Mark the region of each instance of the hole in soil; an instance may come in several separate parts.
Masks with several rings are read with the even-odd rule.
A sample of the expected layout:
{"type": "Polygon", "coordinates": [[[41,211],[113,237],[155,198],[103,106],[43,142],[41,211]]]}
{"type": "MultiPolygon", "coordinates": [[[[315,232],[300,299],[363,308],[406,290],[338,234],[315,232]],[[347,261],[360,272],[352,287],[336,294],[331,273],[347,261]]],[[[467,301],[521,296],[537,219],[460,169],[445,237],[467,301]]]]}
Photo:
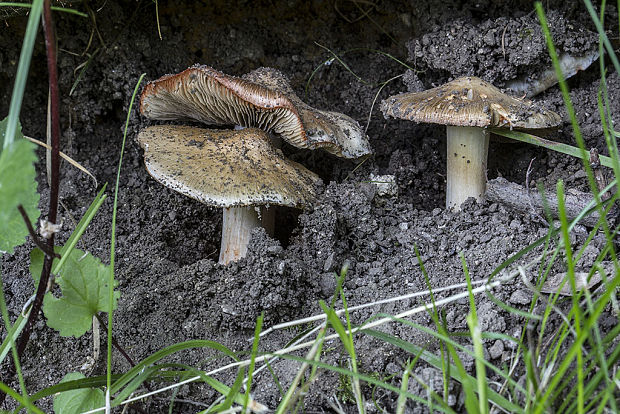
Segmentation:
{"type": "Polygon", "coordinates": [[[301,213],[301,210],[278,206],[276,209],[276,221],[277,225],[275,225],[273,238],[279,241],[282,247],[285,248],[290,244],[290,238],[294,230],[298,224],[298,218],[301,213]]]}

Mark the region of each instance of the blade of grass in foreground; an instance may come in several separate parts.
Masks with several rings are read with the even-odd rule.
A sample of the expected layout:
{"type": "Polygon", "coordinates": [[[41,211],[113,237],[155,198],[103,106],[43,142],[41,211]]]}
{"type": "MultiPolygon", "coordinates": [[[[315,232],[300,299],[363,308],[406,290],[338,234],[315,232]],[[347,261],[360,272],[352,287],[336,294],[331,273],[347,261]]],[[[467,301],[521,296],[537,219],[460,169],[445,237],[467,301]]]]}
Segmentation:
{"type": "MultiPolygon", "coordinates": [[[[613,128],[612,112],[609,100],[606,77],[605,59],[599,58],[599,68],[601,76],[598,97],[599,116],[602,122],[603,131],[608,151],[614,161],[614,171],[615,177],[620,177],[620,156],[618,151],[618,147],[616,139],[612,139],[611,134],[616,131],[610,131],[610,126],[613,128]],[[603,104],[604,97],[604,106],[603,104]]],[[[599,56],[604,56],[604,40],[605,32],[599,32],[599,56]]],[[[602,0],[600,6],[600,16],[601,28],[603,25],[605,13],[606,0],[602,0]]],[[[592,7],[589,1],[586,1],[586,7],[591,9],[592,7]]],[[[599,25],[596,29],[599,30],[599,25]]],[[[618,5],[620,6],[620,1],[618,5]]]]}
{"type": "MultiPolygon", "coordinates": [[[[445,336],[448,336],[447,324],[445,318],[445,314],[442,314],[441,322],[439,316],[439,312],[436,305],[435,297],[426,268],[423,262],[417,245],[414,245],[414,251],[428,290],[429,291],[432,307],[432,313],[429,309],[429,313],[439,333],[445,336]]],[[[443,400],[447,405],[448,401],[450,374],[450,361],[449,363],[450,354],[447,352],[446,345],[443,341],[439,341],[440,355],[442,364],[443,394],[443,400]]],[[[421,353],[417,355],[416,361],[421,354],[421,353]]]]}
{"type": "MultiPolygon", "coordinates": [[[[333,309],[329,307],[322,301],[319,302],[320,306],[327,316],[327,320],[332,328],[336,331],[349,357],[351,369],[353,374],[357,374],[358,373],[355,347],[351,330],[350,320],[345,297],[341,289],[341,297],[343,301],[343,307],[345,310],[347,325],[346,329],[333,309]]],[[[351,376],[351,383],[353,394],[354,394],[358,410],[361,413],[365,412],[359,380],[356,376],[351,376]]]]}
{"type": "MultiPolygon", "coordinates": [[[[231,358],[235,361],[238,361],[237,356],[228,348],[216,342],[207,340],[192,340],[172,345],[154,353],[138,363],[114,382],[111,389],[111,395],[117,392],[132,380],[131,379],[140,373],[144,369],[149,366],[156,363],[167,356],[181,351],[186,349],[197,348],[211,348],[231,358]]],[[[118,405],[122,401],[116,401],[114,405],[118,405]]]]}
{"type": "MultiPolygon", "coordinates": [[[[303,362],[295,377],[287,390],[284,394],[274,414],[282,414],[287,411],[295,411],[291,408],[294,407],[301,392],[299,385],[305,375],[305,373],[310,365],[303,362]]],[[[319,331],[314,343],[306,355],[306,359],[317,361],[321,354],[325,335],[325,325],[319,331]]],[[[314,365],[312,372],[310,374],[310,379],[314,378],[316,374],[316,370],[314,365]]]]}
{"type": "MultiPolygon", "coordinates": [[[[564,79],[563,74],[559,66],[557,53],[555,49],[543,8],[542,3],[536,2],[535,7],[547,44],[558,78],[566,109],[571,119],[574,135],[581,152],[591,189],[596,192],[596,186],[592,170],[588,162],[583,157],[586,153],[585,146],[568,91],[568,87],[564,79]]],[[[572,293],[572,310],[574,314],[573,324],[578,338],[584,335],[589,335],[589,330],[582,331],[583,316],[580,308],[579,299],[575,283],[575,269],[569,235],[569,227],[565,209],[563,184],[561,180],[557,186],[559,212],[567,267],[567,271],[572,293]]],[[[584,413],[585,398],[584,389],[583,355],[580,348],[575,352],[577,368],[577,412],[580,414],[584,413]]],[[[601,212],[602,208],[600,200],[597,195],[597,207],[601,212]]],[[[605,232],[609,238],[609,230],[603,221],[605,232]]],[[[592,19],[598,22],[596,15],[592,15],[592,19]]],[[[609,50],[612,55],[614,50],[609,50]]],[[[564,361],[569,357],[567,355],[564,361]]]]}
{"type": "MultiPolygon", "coordinates": [[[[4,340],[0,346],[0,365],[3,362],[12,346],[11,344],[16,341],[19,335],[26,323],[27,318],[20,314],[14,324],[10,328],[4,340]]],[[[0,281],[0,301],[6,303],[3,294],[3,287],[1,279],[0,281]]],[[[11,325],[5,322],[5,326],[8,327],[11,325]]]]}
{"type": "MultiPolygon", "coordinates": [[[[581,328],[583,317],[579,302],[580,296],[577,291],[575,279],[575,264],[573,260],[573,254],[569,236],[568,223],[564,199],[564,192],[563,181],[559,180],[557,186],[558,200],[558,204],[562,233],[562,237],[568,277],[570,284],[572,293],[571,297],[574,314],[574,326],[577,336],[581,336],[582,332],[581,328]]],[[[583,355],[581,351],[576,354],[577,360],[577,379],[578,401],[578,413],[583,414],[584,410],[584,383],[583,360],[583,355]]]]}
{"type": "MultiPolygon", "coordinates": [[[[6,347],[6,352],[11,351],[15,368],[18,378],[20,389],[22,393],[21,397],[18,401],[23,402],[30,408],[32,404],[28,396],[28,392],[23,377],[16,344],[17,337],[20,331],[18,322],[12,327],[4,295],[4,288],[2,279],[2,275],[0,272],[0,307],[2,319],[4,322],[7,332],[7,337],[3,343],[3,347],[6,347]]],[[[23,321],[22,328],[25,326],[26,318],[21,317],[23,321]]],[[[14,395],[5,391],[6,395],[10,395],[15,398],[14,395]]]]}
{"type": "Polygon", "coordinates": [[[262,328],[264,317],[264,312],[261,313],[256,323],[255,330],[254,339],[252,347],[251,356],[251,361],[248,370],[246,389],[247,390],[246,395],[243,406],[243,411],[246,412],[250,398],[250,392],[252,383],[252,379],[255,367],[255,360],[258,353],[258,346],[260,335],[262,328]]]}
{"type": "Polygon", "coordinates": [[[401,385],[400,390],[403,391],[398,395],[397,401],[396,414],[404,414],[406,406],[407,399],[402,392],[409,390],[408,389],[409,377],[421,354],[420,352],[414,359],[413,361],[407,361],[401,380],[401,385]]]}
{"type": "Polygon", "coordinates": [[[32,4],[30,13],[23,42],[16,74],[15,83],[12,92],[4,144],[5,150],[13,142],[17,128],[26,82],[28,74],[34,45],[43,8],[43,0],[34,0],[32,4]]]}
{"type": "Polygon", "coordinates": [[[118,194],[121,169],[123,158],[130,117],[135,99],[141,83],[146,73],[143,73],[139,78],[134,89],[128,109],[119,160],[114,195],[111,229],[110,262],[110,273],[108,283],[108,310],[109,308],[108,317],[107,348],[107,382],[106,403],[109,407],[110,397],[110,390],[112,386],[112,335],[113,323],[114,293],[115,240],[116,218],[118,207],[118,194]]]}
{"type": "MultiPolygon", "coordinates": [[[[558,54],[557,54],[543,8],[542,4],[539,0],[535,5],[536,10],[552,61],[564,102],[564,104],[570,118],[574,136],[580,151],[582,161],[588,180],[589,185],[591,190],[594,194],[594,198],[596,202],[595,206],[601,216],[603,213],[603,208],[592,169],[588,157],[588,152],[586,151],[585,144],[576,116],[575,110],[572,104],[567,84],[559,62],[558,54]]],[[[606,236],[609,241],[609,227],[604,220],[602,224],[606,236]]],[[[612,159],[612,167],[617,173],[618,159],[612,159]]],[[[604,32],[599,32],[599,38],[603,41],[607,38],[604,32]]],[[[614,52],[611,49],[609,52],[613,61],[617,62],[614,52]]],[[[595,23],[601,24],[594,13],[592,19],[595,23]]],[[[614,155],[617,152],[610,148],[610,154],[614,155]]],[[[616,70],[620,70],[620,66],[616,65],[616,70]]],[[[605,161],[601,159],[601,164],[605,161]]],[[[601,55],[601,62],[603,58],[601,55]]]]}
{"type": "MultiPolygon", "coordinates": [[[[590,0],[584,0],[584,3],[592,20],[596,27],[602,42],[614,67],[616,72],[620,73],[620,62],[617,57],[614,50],[613,46],[609,40],[601,21],[600,21],[592,4],[590,0]]],[[[620,15],[619,17],[619,23],[620,21],[620,15]]]]}
{"type": "Polygon", "coordinates": [[[478,321],[474,297],[472,290],[471,280],[468,268],[463,254],[461,251],[461,261],[463,266],[463,270],[466,278],[470,305],[470,311],[467,317],[467,324],[470,330],[472,339],[475,357],[476,375],[478,394],[479,413],[483,414],[487,414],[489,410],[487,398],[487,391],[488,387],[484,362],[485,362],[482,341],[482,335],[478,321]]]}
{"type": "Polygon", "coordinates": [[[99,209],[107,197],[104,192],[108,184],[105,184],[91,203],[88,209],[84,214],[69,238],[62,248],[60,253],[61,257],[58,261],[55,262],[52,274],[58,274],[58,273],[68,258],[71,252],[85,231],[99,209]]]}
{"type": "Polygon", "coordinates": [[[217,411],[221,411],[225,412],[231,409],[235,399],[239,396],[245,374],[245,367],[239,367],[237,375],[233,384],[230,388],[223,403],[215,407],[217,411]]]}
{"type": "MultiPolygon", "coordinates": [[[[393,345],[413,354],[421,353],[421,358],[432,366],[438,369],[442,368],[441,362],[439,358],[431,352],[425,351],[416,345],[408,342],[396,337],[380,331],[372,330],[364,330],[365,333],[382,341],[393,345]]],[[[488,400],[507,411],[513,413],[524,413],[522,408],[491,389],[488,389],[488,400]]],[[[465,372],[458,369],[456,365],[451,366],[452,373],[451,377],[462,384],[471,383],[475,383],[475,379],[465,372]]],[[[473,406],[468,405],[467,412],[475,413],[478,409],[478,405],[474,404],[473,406]]],[[[403,323],[411,322],[402,319],[394,318],[394,320],[403,323]]],[[[517,386],[521,392],[525,392],[524,388],[517,386]]],[[[418,327],[421,326],[413,323],[409,326],[418,327]]],[[[443,400],[439,399],[440,402],[444,408],[444,404],[443,400]]],[[[499,375],[506,375],[502,373],[499,375]]]]}
{"type": "MultiPolygon", "coordinates": [[[[402,394],[407,398],[411,399],[421,404],[426,404],[426,400],[408,391],[401,391],[400,388],[386,382],[380,380],[373,376],[360,373],[354,373],[349,369],[328,364],[319,360],[311,360],[291,354],[268,354],[266,355],[277,356],[281,358],[296,361],[303,363],[307,363],[316,367],[334,372],[338,374],[350,377],[356,377],[359,381],[363,381],[369,384],[374,385],[395,393],[398,395],[402,394]]],[[[444,406],[441,398],[438,398],[438,402],[443,405],[435,407],[437,412],[451,413],[455,413],[449,406],[444,406]]]]}
{"type": "MultiPolygon", "coordinates": [[[[589,152],[583,152],[577,147],[567,144],[549,140],[530,134],[520,131],[510,130],[503,128],[491,128],[492,133],[499,135],[522,142],[546,148],[558,152],[588,161],[589,161],[589,152]]],[[[599,157],[602,165],[610,168],[614,168],[614,161],[609,157],[601,155],[599,157]]]]}
{"type": "Polygon", "coordinates": [[[28,398],[21,395],[10,388],[4,383],[0,382],[0,391],[5,393],[13,398],[23,406],[28,408],[29,412],[37,414],[44,414],[42,411],[32,404],[32,403],[28,398]]]}
{"type": "Polygon", "coordinates": [[[570,344],[569,348],[549,383],[549,384],[540,398],[534,413],[541,414],[545,408],[546,402],[558,394],[557,388],[560,383],[564,379],[567,372],[571,367],[574,359],[576,359],[576,355],[581,352],[584,342],[589,339],[589,332],[608,305],[611,296],[620,285],[620,274],[610,281],[595,304],[593,311],[588,316],[585,321],[581,334],[576,337],[570,344]]]}

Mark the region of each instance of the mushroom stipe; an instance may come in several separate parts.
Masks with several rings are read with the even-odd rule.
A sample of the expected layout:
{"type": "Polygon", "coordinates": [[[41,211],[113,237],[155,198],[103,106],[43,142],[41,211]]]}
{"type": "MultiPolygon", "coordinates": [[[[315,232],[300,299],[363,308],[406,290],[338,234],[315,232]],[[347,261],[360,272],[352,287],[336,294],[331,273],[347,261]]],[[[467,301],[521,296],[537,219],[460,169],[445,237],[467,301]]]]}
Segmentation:
{"type": "Polygon", "coordinates": [[[145,166],[154,179],[174,190],[208,205],[223,208],[223,226],[219,262],[225,264],[245,256],[252,228],[262,225],[256,208],[276,205],[299,208],[310,205],[315,200],[315,188],[321,181],[318,176],[301,165],[285,158],[280,151],[273,147],[266,132],[253,128],[238,130],[211,130],[179,125],[160,125],[146,128],[139,133],[138,141],[145,151],[145,166]]]}
{"type": "Polygon", "coordinates": [[[447,170],[446,209],[458,210],[466,198],[473,197],[479,201],[483,198],[487,180],[486,171],[489,141],[488,126],[527,129],[544,129],[558,126],[562,119],[555,113],[536,106],[531,101],[518,99],[508,96],[492,85],[477,77],[462,77],[436,88],[416,93],[405,93],[390,97],[383,101],[381,107],[384,115],[417,122],[447,125],[447,170]]]}

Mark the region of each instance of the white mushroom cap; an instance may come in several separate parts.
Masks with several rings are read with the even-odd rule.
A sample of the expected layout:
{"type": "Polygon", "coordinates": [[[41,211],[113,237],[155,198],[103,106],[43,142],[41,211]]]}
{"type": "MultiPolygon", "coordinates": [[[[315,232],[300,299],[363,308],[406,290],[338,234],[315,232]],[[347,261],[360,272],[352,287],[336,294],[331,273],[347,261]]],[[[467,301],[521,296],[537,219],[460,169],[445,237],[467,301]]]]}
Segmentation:
{"type": "Polygon", "coordinates": [[[505,126],[523,129],[536,129],[557,127],[562,121],[559,115],[554,112],[535,105],[531,101],[518,99],[505,94],[501,90],[477,77],[462,77],[438,87],[424,91],[399,94],[385,99],[382,103],[381,108],[385,116],[425,123],[431,123],[456,126],[489,127],[500,127],[505,126]]]}
{"type": "Polygon", "coordinates": [[[271,145],[269,136],[262,130],[251,128],[240,130],[210,130],[187,126],[171,125],[149,126],[138,134],[138,141],[145,151],[145,162],[147,170],[157,181],[174,190],[211,206],[226,207],[260,205],[278,205],[300,208],[309,204],[315,199],[315,186],[321,181],[318,176],[301,165],[287,159],[271,145]]]}
{"type": "Polygon", "coordinates": [[[367,137],[357,122],[344,114],[317,110],[305,104],[295,95],[286,78],[275,69],[262,68],[249,74],[244,78],[232,77],[205,65],[188,68],[177,75],[167,75],[147,85],[141,95],[141,113],[150,118],[163,120],[182,119],[193,119],[212,125],[238,125],[246,127],[256,127],[279,134],[286,141],[295,147],[312,149],[321,148],[338,156],[349,158],[356,158],[371,153],[367,137]]]}

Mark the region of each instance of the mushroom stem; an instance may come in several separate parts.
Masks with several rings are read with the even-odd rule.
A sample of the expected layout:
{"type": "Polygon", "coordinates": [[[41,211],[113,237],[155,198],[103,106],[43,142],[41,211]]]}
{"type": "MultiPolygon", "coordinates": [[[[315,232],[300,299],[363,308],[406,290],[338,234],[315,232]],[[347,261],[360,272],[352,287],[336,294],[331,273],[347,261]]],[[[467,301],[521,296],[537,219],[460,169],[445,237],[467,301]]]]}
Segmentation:
{"type": "Polygon", "coordinates": [[[231,207],[223,209],[223,216],[221,246],[220,250],[219,263],[225,265],[232,261],[238,260],[246,255],[248,243],[249,243],[252,229],[261,225],[257,212],[254,207],[231,207]]]}
{"type": "Polygon", "coordinates": [[[460,210],[460,206],[468,197],[474,197],[478,201],[482,200],[486,187],[486,171],[489,137],[488,129],[477,127],[447,126],[447,176],[446,209],[460,210]]]}

